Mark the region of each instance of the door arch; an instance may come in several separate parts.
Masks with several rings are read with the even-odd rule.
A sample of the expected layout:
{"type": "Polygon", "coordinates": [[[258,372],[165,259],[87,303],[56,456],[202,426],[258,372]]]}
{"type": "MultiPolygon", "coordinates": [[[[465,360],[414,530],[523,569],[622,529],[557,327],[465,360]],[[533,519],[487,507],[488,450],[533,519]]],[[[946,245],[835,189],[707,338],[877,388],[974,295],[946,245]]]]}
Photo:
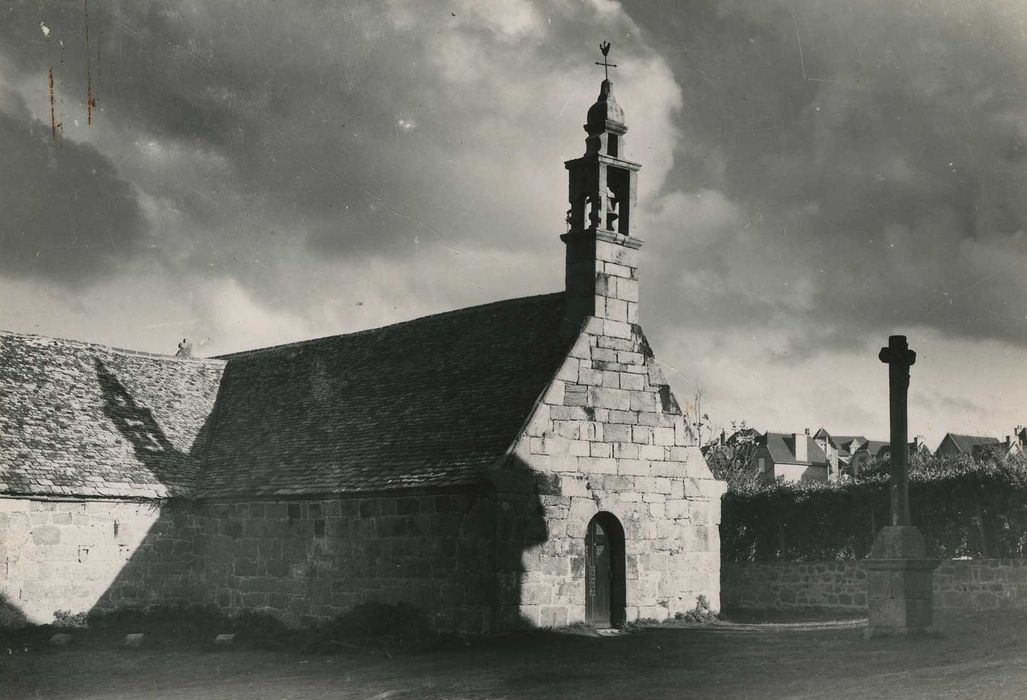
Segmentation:
{"type": "Polygon", "coordinates": [[[617,626],[624,623],[626,599],[624,531],[616,517],[609,512],[599,512],[588,524],[585,541],[585,617],[587,623],[600,627],[617,626]]]}

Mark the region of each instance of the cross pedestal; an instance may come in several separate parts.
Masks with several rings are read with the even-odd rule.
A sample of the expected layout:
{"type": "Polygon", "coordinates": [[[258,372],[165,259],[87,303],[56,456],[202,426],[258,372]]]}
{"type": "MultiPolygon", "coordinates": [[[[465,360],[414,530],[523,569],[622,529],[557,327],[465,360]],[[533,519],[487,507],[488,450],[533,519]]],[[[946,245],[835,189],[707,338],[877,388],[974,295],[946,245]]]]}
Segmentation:
{"type": "Polygon", "coordinates": [[[915,362],[916,354],[908,348],[906,336],[890,336],[888,346],[880,350],[879,359],[889,366],[890,421],[890,478],[891,524],[881,529],[877,535],[869,558],[862,562],[868,575],[869,636],[921,634],[931,626],[933,613],[933,571],[938,561],[927,557],[924,539],[918,528],[910,524],[908,493],[907,395],[909,382],[909,369],[915,362]]]}

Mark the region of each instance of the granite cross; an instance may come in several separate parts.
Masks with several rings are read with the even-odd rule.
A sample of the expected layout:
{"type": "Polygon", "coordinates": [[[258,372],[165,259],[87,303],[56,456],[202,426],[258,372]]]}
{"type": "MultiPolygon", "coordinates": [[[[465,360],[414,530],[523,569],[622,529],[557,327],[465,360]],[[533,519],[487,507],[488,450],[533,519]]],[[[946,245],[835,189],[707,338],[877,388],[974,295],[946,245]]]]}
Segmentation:
{"type": "Polygon", "coordinates": [[[910,525],[908,490],[907,400],[907,395],[910,377],[909,368],[915,363],[916,353],[909,349],[905,335],[891,335],[888,346],[881,349],[878,358],[889,366],[890,422],[890,462],[891,525],[896,526],[910,525]]]}
{"type": "Polygon", "coordinates": [[[608,63],[607,57],[611,47],[610,41],[600,42],[600,49],[604,57],[604,62],[595,62],[595,65],[599,65],[604,66],[605,74],[605,79],[609,80],[608,69],[610,67],[617,67],[617,65],[608,63]]]}

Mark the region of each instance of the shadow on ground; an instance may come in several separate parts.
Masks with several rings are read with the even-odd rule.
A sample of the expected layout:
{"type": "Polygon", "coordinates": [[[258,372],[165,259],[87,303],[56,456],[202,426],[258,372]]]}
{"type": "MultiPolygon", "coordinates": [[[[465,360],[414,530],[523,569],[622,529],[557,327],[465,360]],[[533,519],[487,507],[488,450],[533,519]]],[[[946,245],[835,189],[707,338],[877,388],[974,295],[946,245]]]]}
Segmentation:
{"type": "Polygon", "coordinates": [[[1003,614],[950,617],[941,621],[942,636],[917,639],[864,640],[860,625],[823,623],[783,630],[781,625],[716,625],[704,628],[662,626],[638,629],[606,638],[538,631],[468,640],[464,647],[386,655],[348,650],[332,656],[248,651],[208,652],[187,649],[167,650],[159,654],[113,648],[46,650],[28,654],[0,655],[0,673],[5,674],[12,697],[163,698],[319,698],[326,697],[453,698],[758,697],[1020,697],[1027,684],[1027,616],[1003,614]]]}

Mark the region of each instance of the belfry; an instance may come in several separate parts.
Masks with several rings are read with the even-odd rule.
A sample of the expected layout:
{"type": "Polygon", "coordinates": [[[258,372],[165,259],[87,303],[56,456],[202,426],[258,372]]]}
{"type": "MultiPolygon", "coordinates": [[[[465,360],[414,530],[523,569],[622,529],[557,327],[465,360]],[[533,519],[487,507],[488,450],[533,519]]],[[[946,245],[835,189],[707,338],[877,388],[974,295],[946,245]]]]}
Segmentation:
{"type": "Polygon", "coordinates": [[[612,82],[607,78],[602,81],[598,98],[588,111],[584,128],[587,134],[585,154],[565,163],[569,179],[568,193],[570,206],[566,214],[567,231],[561,237],[566,244],[566,287],[569,318],[577,318],[589,315],[637,324],[638,285],[638,253],[643,241],[633,234],[632,226],[637,194],[637,174],[641,166],[625,158],[625,135],[628,129],[623,112],[614,95],[612,82]]]}

